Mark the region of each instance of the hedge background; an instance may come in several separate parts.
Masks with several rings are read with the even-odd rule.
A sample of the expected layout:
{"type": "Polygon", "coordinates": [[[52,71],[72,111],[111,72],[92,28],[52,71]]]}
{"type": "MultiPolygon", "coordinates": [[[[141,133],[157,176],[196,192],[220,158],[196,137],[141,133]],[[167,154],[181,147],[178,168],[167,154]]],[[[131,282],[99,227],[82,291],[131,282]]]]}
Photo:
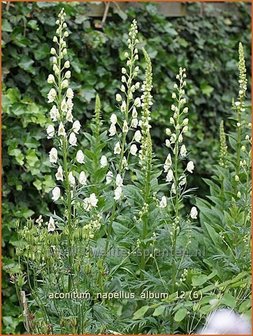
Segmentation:
{"type": "MultiPolygon", "coordinates": [[[[250,16],[245,4],[234,3],[229,13],[221,12],[213,16],[210,10],[203,16],[199,15],[199,4],[187,4],[188,15],[184,17],[168,18],[157,12],[155,4],[146,4],[144,9],[129,8],[126,13],[113,9],[103,28],[98,28],[101,18],[91,18],[86,16],[86,4],[73,3],[69,4],[47,3],[15,3],[3,4],[2,38],[3,56],[3,121],[3,252],[4,256],[3,289],[3,333],[19,333],[23,331],[15,289],[10,282],[11,276],[16,272],[18,265],[15,258],[15,247],[18,243],[17,234],[17,226],[25,222],[26,218],[46,214],[50,202],[47,192],[51,189],[54,183],[47,156],[49,144],[44,131],[48,110],[46,97],[49,87],[45,80],[50,72],[49,53],[55,28],[55,17],[64,5],[71,34],[69,38],[69,51],[72,69],[72,86],[76,93],[74,114],[84,123],[92,117],[95,94],[99,93],[102,99],[104,118],[112,112],[115,101],[115,93],[120,79],[123,54],[125,49],[128,29],[132,19],[137,17],[141,38],[141,43],[147,50],[153,62],[154,78],[154,86],[153,93],[155,102],[152,114],[152,134],[156,145],[155,150],[158,156],[164,157],[162,143],[170,115],[171,96],[170,92],[179,66],[186,67],[188,75],[188,92],[190,111],[190,129],[192,136],[186,139],[197,169],[194,184],[200,185],[200,175],[209,176],[213,161],[218,149],[218,126],[221,119],[225,119],[225,124],[229,129],[229,116],[231,109],[231,99],[237,92],[237,52],[239,40],[244,44],[248,70],[250,65],[250,16]]],[[[202,186],[199,194],[206,193],[202,186]]]]}

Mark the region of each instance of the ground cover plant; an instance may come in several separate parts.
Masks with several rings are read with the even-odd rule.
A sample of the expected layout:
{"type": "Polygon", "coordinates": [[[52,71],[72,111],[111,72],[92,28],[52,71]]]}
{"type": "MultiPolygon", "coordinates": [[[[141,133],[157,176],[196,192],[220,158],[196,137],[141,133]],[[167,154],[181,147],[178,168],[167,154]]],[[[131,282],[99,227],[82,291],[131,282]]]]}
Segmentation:
{"type": "Polygon", "coordinates": [[[220,155],[212,180],[205,180],[210,187],[210,197],[194,199],[195,186],[188,183],[197,163],[185,143],[185,139],[190,136],[188,128],[190,103],[187,99],[187,85],[186,70],[181,67],[169,92],[173,102],[168,108],[170,112],[164,147],[167,152],[163,163],[158,159],[152,146],[151,127],[153,98],[152,67],[151,60],[138,35],[137,23],[133,20],[127,40],[127,48],[123,55],[124,65],[121,70],[121,83],[115,97],[113,111],[108,120],[104,118],[102,99],[97,94],[94,106],[94,114],[88,132],[75,117],[75,91],[71,87],[71,62],[68,55],[67,40],[69,34],[65,20],[65,14],[62,10],[56,23],[58,27],[53,38],[55,45],[51,50],[52,71],[47,80],[51,87],[48,94],[49,112],[45,119],[50,164],[46,162],[47,169],[53,169],[55,177],[50,195],[54,203],[50,205],[51,212],[37,218],[30,219],[24,227],[22,222],[18,228],[20,238],[15,250],[21,264],[12,276],[24,315],[25,328],[30,333],[192,333],[208,313],[220,306],[227,306],[249,314],[250,252],[249,246],[250,218],[250,125],[248,119],[249,111],[245,100],[247,84],[243,48],[239,45],[239,96],[234,103],[231,123],[236,131],[226,136],[222,123],[220,129],[220,155]],[[55,293],[68,293],[59,299],[55,293]],[[84,298],[73,297],[83,292],[84,298]],[[198,223],[199,211],[201,227],[198,223]]]}

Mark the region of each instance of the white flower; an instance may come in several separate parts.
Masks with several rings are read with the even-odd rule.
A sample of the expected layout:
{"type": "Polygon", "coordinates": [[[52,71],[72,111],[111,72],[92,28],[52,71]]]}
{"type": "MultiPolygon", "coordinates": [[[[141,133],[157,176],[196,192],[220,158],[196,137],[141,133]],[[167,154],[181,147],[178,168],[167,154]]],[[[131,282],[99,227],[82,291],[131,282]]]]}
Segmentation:
{"type": "Polygon", "coordinates": [[[116,128],[115,124],[112,123],[109,129],[109,136],[114,136],[116,133],[116,128]]]}
{"type": "Polygon", "coordinates": [[[140,142],[142,137],[141,132],[138,130],[137,130],[134,135],[134,139],[136,142],[140,142]]]}
{"type": "Polygon", "coordinates": [[[78,134],[81,127],[81,125],[79,121],[77,119],[73,124],[72,128],[74,132],[74,133],[78,134]]]}
{"type": "Polygon", "coordinates": [[[166,128],[166,135],[170,136],[171,134],[171,130],[168,128],[166,128]]]}
{"type": "Polygon", "coordinates": [[[51,74],[49,74],[47,81],[50,85],[51,84],[54,82],[54,76],[51,74]]]}
{"type": "Polygon", "coordinates": [[[183,113],[188,113],[188,107],[186,107],[183,109],[183,113]]]}
{"type": "Polygon", "coordinates": [[[56,106],[55,105],[51,108],[50,113],[50,117],[52,120],[53,121],[57,121],[59,119],[60,115],[58,110],[56,106]]]}
{"type": "Polygon", "coordinates": [[[165,208],[167,205],[167,200],[166,196],[162,196],[159,206],[161,208],[165,208]]]}
{"type": "Polygon", "coordinates": [[[71,110],[68,109],[67,113],[66,114],[66,120],[69,122],[73,122],[73,116],[71,110]]]}
{"type": "Polygon", "coordinates": [[[132,115],[133,118],[137,118],[138,114],[135,106],[133,106],[132,115]]]}
{"type": "Polygon", "coordinates": [[[71,171],[68,175],[68,180],[70,184],[72,187],[75,186],[75,177],[74,177],[72,172],[71,171]]]}
{"type": "Polygon", "coordinates": [[[124,132],[122,133],[127,133],[128,131],[128,125],[126,120],[124,120],[123,127],[122,131],[124,132]]]}
{"type": "Polygon", "coordinates": [[[116,94],[116,100],[117,102],[121,102],[122,100],[122,96],[120,94],[116,94]]]}
{"type": "Polygon", "coordinates": [[[106,184],[110,184],[112,180],[113,176],[113,174],[110,170],[106,175],[106,184]]]}
{"type": "Polygon", "coordinates": [[[47,130],[47,136],[48,134],[47,138],[49,139],[53,137],[55,132],[54,126],[52,125],[50,125],[48,126],[46,132],[47,130]]]}
{"type": "Polygon", "coordinates": [[[134,104],[136,107],[140,107],[141,105],[141,101],[139,97],[138,97],[134,100],[134,104]]]}
{"type": "Polygon", "coordinates": [[[135,156],[136,156],[138,149],[136,145],[134,144],[132,144],[130,148],[130,153],[135,156]]]}
{"type": "Polygon", "coordinates": [[[191,209],[190,213],[190,217],[193,219],[197,219],[198,213],[198,211],[196,207],[194,205],[191,209]]]}
{"type": "Polygon", "coordinates": [[[114,191],[114,198],[115,200],[119,200],[122,194],[122,187],[118,186],[114,191]]]}
{"type": "Polygon", "coordinates": [[[169,169],[169,170],[166,177],[166,181],[170,183],[170,181],[171,183],[174,177],[174,175],[172,169],[169,169]]]}
{"type": "Polygon", "coordinates": [[[71,72],[69,71],[68,70],[65,74],[65,78],[70,79],[71,75],[71,72]]]}
{"type": "Polygon", "coordinates": [[[108,163],[107,158],[105,155],[103,155],[100,160],[100,164],[102,168],[103,167],[107,166],[108,163]]]}
{"type": "Polygon", "coordinates": [[[54,220],[53,217],[50,217],[48,224],[48,232],[54,232],[56,227],[55,226],[54,220]]]}
{"type": "Polygon", "coordinates": [[[84,199],[84,206],[87,211],[88,211],[92,208],[90,207],[96,207],[98,200],[95,194],[93,192],[89,197],[84,199]]]}
{"type": "Polygon", "coordinates": [[[40,227],[43,222],[43,218],[41,214],[35,221],[35,223],[37,223],[40,227]]]}
{"type": "Polygon", "coordinates": [[[90,203],[92,207],[96,207],[98,200],[95,194],[96,193],[92,193],[89,198],[90,199],[90,203]]]}
{"type": "Polygon", "coordinates": [[[176,189],[174,181],[171,187],[171,190],[173,194],[176,194],[176,189]]]}
{"type": "Polygon", "coordinates": [[[188,130],[188,126],[184,126],[182,130],[182,133],[186,133],[188,130]]]}
{"type": "Polygon", "coordinates": [[[53,147],[50,151],[49,154],[49,158],[51,163],[56,163],[58,159],[58,154],[57,149],[53,147]]]}
{"type": "Polygon", "coordinates": [[[132,128],[136,128],[138,125],[138,119],[137,118],[133,118],[131,122],[131,126],[132,128]]]}
{"type": "Polygon", "coordinates": [[[84,202],[84,209],[88,211],[91,209],[91,204],[90,206],[89,198],[85,198],[83,202],[84,202]]]}
{"type": "Polygon", "coordinates": [[[57,94],[56,90],[53,88],[51,88],[48,94],[48,103],[54,102],[55,98],[56,98],[57,94]]]}
{"type": "Polygon", "coordinates": [[[68,88],[66,92],[66,97],[70,99],[73,99],[74,95],[73,90],[70,88],[68,88]]]}
{"type": "Polygon", "coordinates": [[[69,141],[70,145],[75,146],[77,145],[77,140],[76,136],[74,132],[71,132],[70,136],[69,137],[69,141]]]}
{"type": "Polygon", "coordinates": [[[52,191],[52,199],[55,203],[60,197],[60,193],[61,195],[60,189],[59,187],[55,187],[52,191]]]}
{"type": "Polygon", "coordinates": [[[188,118],[185,118],[183,121],[183,126],[189,125],[188,124],[188,118]]]}
{"type": "Polygon", "coordinates": [[[69,68],[70,66],[70,62],[68,61],[67,60],[64,64],[65,69],[66,68],[69,68]]]}
{"type": "Polygon", "coordinates": [[[126,157],[124,156],[122,160],[122,167],[124,167],[127,171],[128,169],[128,163],[126,157]]]}
{"type": "Polygon", "coordinates": [[[186,170],[191,173],[193,173],[194,168],[194,164],[193,161],[189,161],[187,165],[186,170]]]}
{"type": "Polygon", "coordinates": [[[171,143],[170,145],[170,140],[168,139],[166,139],[165,142],[166,147],[170,147],[171,143]]]}
{"type": "Polygon", "coordinates": [[[63,181],[63,171],[62,166],[59,166],[56,175],[55,173],[56,180],[60,180],[63,181]]]}
{"type": "Polygon", "coordinates": [[[65,112],[68,110],[68,107],[65,99],[63,99],[61,103],[61,109],[64,113],[65,112]]]}
{"type": "Polygon", "coordinates": [[[180,149],[180,155],[183,157],[185,157],[187,153],[187,151],[185,145],[182,145],[180,149]]]}
{"type": "Polygon", "coordinates": [[[58,133],[58,135],[61,136],[66,136],[66,134],[64,126],[62,122],[59,124],[58,133]]]}
{"type": "Polygon", "coordinates": [[[67,79],[64,79],[61,84],[61,86],[63,89],[68,87],[69,83],[67,79]]]}
{"type": "Polygon", "coordinates": [[[186,183],[186,177],[185,176],[181,176],[180,179],[179,186],[181,187],[185,185],[186,183]]]}
{"type": "Polygon", "coordinates": [[[121,153],[121,149],[120,144],[121,143],[117,142],[114,148],[114,154],[120,154],[121,153]]]}
{"type": "Polygon", "coordinates": [[[71,98],[68,98],[66,102],[66,103],[68,110],[68,111],[72,111],[73,107],[73,103],[71,98]]]}
{"type": "Polygon", "coordinates": [[[176,93],[174,91],[172,94],[172,98],[175,99],[176,97],[176,93]]]}
{"type": "Polygon", "coordinates": [[[117,118],[116,114],[113,113],[110,118],[110,122],[115,125],[117,122],[117,118]]]}
{"type": "Polygon", "coordinates": [[[167,172],[168,172],[168,171],[170,168],[172,164],[172,161],[171,156],[169,153],[168,155],[165,162],[164,167],[164,171],[167,172]]]}
{"type": "Polygon", "coordinates": [[[116,185],[119,187],[123,186],[123,180],[120,174],[117,174],[116,179],[116,185]]]}
{"type": "Polygon", "coordinates": [[[78,163],[83,164],[84,162],[84,154],[82,150],[78,150],[76,155],[76,159],[78,163]]]}
{"type": "Polygon", "coordinates": [[[180,133],[178,137],[179,144],[180,143],[182,143],[183,139],[183,137],[181,133],[180,133]]]}
{"type": "Polygon", "coordinates": [[[127,102],[123,101],[120,108],[121,112],[125,112],[126,110],[126,103],[127,102]]]}
{"type": "Polygon", "coordinates": [[[55,63],[53,66],[53,70],[56,76],[57,75],[58,75],[60,71],[57,65],[55,63]]]}
{"type": "Polygon", "coordinates": [[[86,185],[87,183],[87,177],[84,171],[82,171],[79,175],[79,183],[82,185],[86,185]]]}

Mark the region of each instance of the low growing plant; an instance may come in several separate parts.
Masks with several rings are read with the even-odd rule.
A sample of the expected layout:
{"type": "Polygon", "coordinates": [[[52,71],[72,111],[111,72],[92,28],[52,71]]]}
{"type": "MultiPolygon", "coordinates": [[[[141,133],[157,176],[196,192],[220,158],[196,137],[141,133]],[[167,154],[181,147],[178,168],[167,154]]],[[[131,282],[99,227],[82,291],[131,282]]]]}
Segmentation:
{"type": "MultiPolygon", "coordinates": [[[[121,83],[116,98],[115,111],[110,117],[110,123],[103,119],[103,104],[97,94],[90,132],[82,132],[82,125],[74,117],[74,92],[70,86],[71,73],[67,45],[68,32],[63,9],[56,20],[57,28],[53,41],[56,45],[51,50],[52,73],[48,77],[48,83],[52,85],[47,97],[50,108],[46,133],[51,145],[49,160],[55,172],[55,185],[50,194],[54,203],[47,219],[41,217],[29,220],[25,226],[19,230],[21,239],[17,251],[20,261],[20,270],[13,277],[24,315],[24,321],[27,332],[40,334],[129,333],[172,333],[193,331],[193,324],[202,312],[192,319],[187,315],[198,311],[199,298],[210,299],[212,289],[222,289],[235,282],[236,277],[225,285],[227,278],[219,278],[214,270],[208,275],[201,274],[201,262],[196,262],[198,245],[203,236],[197,222],[198,211],[194,203],[193,189],[188,186],[189,176],[194,172],[194,162],[190,160],[189,149],[183,144],[188,132],[188,111],[186,93],[186,70],[180,68],[172,92],[174,103],[171,107],[170,127],[166,129],[167,138],[165,144],[168,153],[164,164],[160,164],[153,152],[150,131],[153,99],[152,94],[152,66],[148,53],[140,46],[136,20],[131,25],[127,39],[128,48],[124,55],[126,64],[122,69],[121,83]],[[145,61],[145,72],[143,77],[139,60],[143,56],[145,61]],[[214,278],[219,282],[203,288],[202,284],[214,278]],[[186,206],[190,201],[191,209],[186,206]]],[[[242,130],[236,140],[237,156],[242,152],[238,144],[242,139],[242,130]]],[[[240,100],[240,105],[234,104],[239,117],[244,100],[240,100]]],[[[212,310],[212,305],[208,305],[207,313],[212,310]]],[[[240,181],[246,181],[243,174],[240,181]]]]}

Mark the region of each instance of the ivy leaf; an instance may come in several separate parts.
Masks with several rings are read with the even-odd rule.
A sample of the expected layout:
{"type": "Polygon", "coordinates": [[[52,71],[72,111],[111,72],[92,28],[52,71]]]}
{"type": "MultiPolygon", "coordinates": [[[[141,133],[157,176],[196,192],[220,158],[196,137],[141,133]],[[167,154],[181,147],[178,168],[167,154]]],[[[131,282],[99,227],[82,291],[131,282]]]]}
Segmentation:
{"type": "Polygon", "coordinates": [[[19,63],[20,68],[22,68],[24,70],[33,74],[35,74],[35,69],[31,66],[35,63],[34,62],[32,59],[25,55],[23,55],[19,63]]]}

